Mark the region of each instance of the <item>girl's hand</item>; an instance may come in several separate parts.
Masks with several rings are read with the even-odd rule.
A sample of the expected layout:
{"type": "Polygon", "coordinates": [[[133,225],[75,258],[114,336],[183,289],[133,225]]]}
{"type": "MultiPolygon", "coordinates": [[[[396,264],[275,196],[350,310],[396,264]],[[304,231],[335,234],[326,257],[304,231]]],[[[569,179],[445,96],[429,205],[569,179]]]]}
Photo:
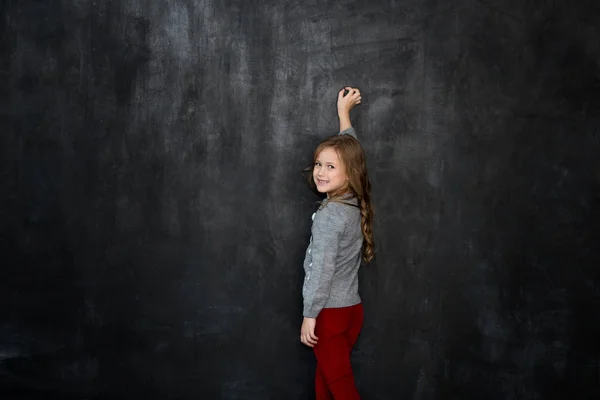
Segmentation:
{"type": "Polygon", "coordinates": [[[360,92],[357,88],[346,87],[338,92],[338,99],[337,106],[339,115],[344,115],[349,114],[350,110],[357,104],[360,104],[362,99],[360,92]],[[348,89],[348,93],[344,96],[344,91],[348,89]]]}
{"type": "Polygon", "coordinates": [[[304,317],[303,323],[301,329],[301,342],[306,345],[310,347],[314,347],[317,343],[318,337],[314,333],[315,328],[316,324],[316,318],[310,318],[304,317]]]}

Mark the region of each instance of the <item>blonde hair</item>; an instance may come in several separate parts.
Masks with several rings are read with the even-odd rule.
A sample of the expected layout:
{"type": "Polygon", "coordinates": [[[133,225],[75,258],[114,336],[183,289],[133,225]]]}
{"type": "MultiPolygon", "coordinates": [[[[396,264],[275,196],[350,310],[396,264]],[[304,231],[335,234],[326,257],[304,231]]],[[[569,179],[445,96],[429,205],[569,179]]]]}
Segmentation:
{"type": "Polygon", "coordinates": [[[341,198],[346,194],[352,194],[357,198],[361,216],[361,228],[364,239],[362,250],[362,256],[364,261],[368,263],[375,257],[375,247],[372,230],[374,211],[371,203],[370,194],[370,184],[364,151],[357,139],[350,135],[344,134],[342,135],[334,135],[322,141],[317,147],[314,152],[313,159],[313,165],[305,169],[305,172],[310,172],[307,177],[309,184],[316,192],[317,189],[312,174],[317,157],[323,149],[330,147],[335,150],[342,163],[348,178],[348,183],[335,192],[330,194],[329,201],[343,202],[341,198]]]}

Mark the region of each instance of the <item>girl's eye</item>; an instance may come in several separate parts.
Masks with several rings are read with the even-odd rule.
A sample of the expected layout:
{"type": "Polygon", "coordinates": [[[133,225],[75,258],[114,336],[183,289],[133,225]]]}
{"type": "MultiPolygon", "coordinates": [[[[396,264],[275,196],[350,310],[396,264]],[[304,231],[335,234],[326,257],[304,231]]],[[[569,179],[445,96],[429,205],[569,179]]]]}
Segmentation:
{"type": "Polygon", "coordinates": [[[333,165],[329,165],[330,169],[333,169],[335,167],[333,165]]]}

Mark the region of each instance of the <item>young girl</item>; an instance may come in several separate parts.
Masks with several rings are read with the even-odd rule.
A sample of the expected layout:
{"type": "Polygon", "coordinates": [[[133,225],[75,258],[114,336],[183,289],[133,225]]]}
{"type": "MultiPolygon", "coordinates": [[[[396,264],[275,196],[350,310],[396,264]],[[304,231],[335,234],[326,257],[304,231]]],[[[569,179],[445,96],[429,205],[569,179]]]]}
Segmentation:
{"type": "Polygon", "coordinates": [[[358,271],[362,261],[370,262],[374,256],[374,246],[372,230],[373,213],[370,201],[370,187],[364,153],[350,121],[350,110],[361,101],[360,90],[348,87],[339,92],[337,105],[340,124],[340,133],[325,140],[319,144],[314,154],[314,166],[309,182],[321,193],[326,193],[327,197],[313,216],[312,233],[304,260],[305,278],[303,288],[304,307],[303,312],[304,319],[301,329],[301,342],[312,348],[317,360],[315,383],[316,399],[354,400],[359,398],[351,367],[350,356],[361,329],[363,321],[363,309],[358,291],[358,271]]]}

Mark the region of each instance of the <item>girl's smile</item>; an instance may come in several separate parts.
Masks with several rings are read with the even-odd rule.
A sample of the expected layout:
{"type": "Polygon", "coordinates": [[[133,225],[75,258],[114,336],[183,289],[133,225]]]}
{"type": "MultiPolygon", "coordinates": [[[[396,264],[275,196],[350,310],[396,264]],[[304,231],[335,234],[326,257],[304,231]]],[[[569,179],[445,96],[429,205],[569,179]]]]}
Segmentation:
{"type": "Polygon", "coordinates": [[[340,159],[336,150],[330,147],[325,147],[318,155],[313,170],[313,179],[319,192],[329,194],[334,192],[343,187],[347,180],[345,169],[340,159]]]}

